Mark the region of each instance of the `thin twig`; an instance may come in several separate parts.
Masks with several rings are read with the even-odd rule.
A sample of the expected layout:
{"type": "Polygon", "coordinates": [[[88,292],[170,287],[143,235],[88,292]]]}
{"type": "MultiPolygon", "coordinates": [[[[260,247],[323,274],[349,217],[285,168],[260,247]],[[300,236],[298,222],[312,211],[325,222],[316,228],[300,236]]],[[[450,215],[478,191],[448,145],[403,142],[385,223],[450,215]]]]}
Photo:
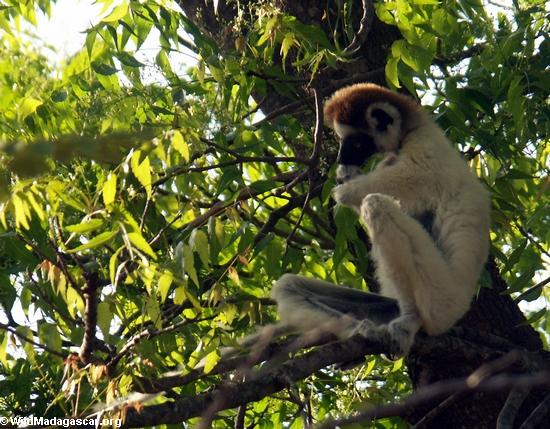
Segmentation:
{"type": "Polygon", "coordinates": [[[162,228],[161,228],[153,238],[149,240],[148,244],[151,245],[161,238],[162,235],[175,223],[183,216],[184,212],[184,211],[180,209],[176,214],[173,219],[169,222],[162,228]]]}
{"type": "Polygon", "coordinates": [[[146,200],[142,215],[140,221],[140,231],[143,230],[144,225],[147,212],[150,206],[151,198],[147,197],[146,200]]]}
{"type": "Polygon", "coordinates": [[[308,206],[311,196],[311,192],[313,185],[313,170],[317,165],[319,161],[322,138],[323,114],[322,100],[316,89],[313,88],[316,111],[316,122],[314,136],[314,144],[311,156],[308,161],[309,165],[308,170],[308,179],[309,185],[299,217],[294,226],[286,241],[287,244],[290,243],[304,217],[306,207],[308,206]]]}
{"type": "Polygon", "coordinates": [[[66,359],[68,355],[50,348],[50,347],[46,346],[27,337],[10,326],[2,323],[0,323],[0,329],[3,329],[10,333],[14,335],[23,341],[33,345],[42,349],[53,355],[66,359]]]}
{"type": "Polygon", "coordinates": [[[316,113],[316,121],[314,135],[314,144],[313,148],[312,153],[308,161],[310,168],[316,168],[319,161],[321,150],[322,141],[323,125],[323,113],[322,98],[319,93],[318,89],[313,89],[316,113]]]}
{"type": "MultiPolygon", "coordinates": [[[[252,185],[241,190],[236,198],[230,202],[225,202],[219,201],[213,204],[211,208],[181,228],[182,231],[190,230],[201,226],[208,221],[209,218],[215,216],[220,213],[233,206],[238,202],[242,201],[263,193],[262,191],[253,189],[253,183],[252,185]]],[[[274,176],[268,180],[279,181],[286,183],[293,180],[299,172],[290,172],[274,176]]]]}
{"type": "Polygon", "coordinates": [[[362,0],[363,15],[360,22],[360,26],[351,43],[345,48],[344,52],[348,54],[357,52],[361,48],[367,37],[370,30],[374,14],[373,0],[362,0]]]}
{"type": "Polygon", "coordinates": [[[237,416],[235,420],[234,428],[237,429],[244,429],[244,427],[246,412],[247,404],[244,404],[239,407],[239,410],[237,416]]]}
{"type": "Polygon", "coordinates": [[[20,234],[16,234],[16,238],[23,243],[31,248],[34,252],[39,257],[45,261],[47,261],[58,268],[65,276],[70,285],[78,292],[81,292],[79,286],[70,273],[63,262],[63,259],[58,251],[54,246],[52,250],[58,255],[58,261],[54,260],[46,255],[40,248],[20,234]]]}
{"type": "Polygon", "coordinates": [[[448,397],[442,401],[435,407],[427,413],[414,425],[414,429],[422,429],[427,428],[432,421],[445,410],[455,403],[459,399],[460,395],[453,394],[448,397]]]}
{"type": "Polygon", "coordinates": [[[165,333],[171,332],[179,328],[187,325],[191,323],[199,322],[202,321],[211,319],[207,318],[201,319],[195,318],[193,319],[185,319],[181,321],[157,330],[152,330],[146,329],[133,336],[111,360],[107,363],[107,367],[112,369],[127,353],[144,339],[150,339],[165,333]]]}
{"type": "MultiPolygon", "coordinates": [[[[354,83],[375,81],[383,77],[385,72],[385,68],[379,68],[370,71],[356,74],[344,79],[332,80],[329,84],[318,90],[321,96],[325,96],[340,88],[354,83]]],[[[300,108],[313,101],[315,96],[313,95],[291,102],[271,112],[259,121],[254,123],[253,125],[256,129],[266,123],[267,123],[280,116],[292,113],[296,111],[300,108]]]]}
{"type": "Polygon", "coordinates": [[[239,158],[227,161],[201,167],[194,167],[184,166],[176,168],[161,178],[153,182],[152,186],[157,187],[163,184],[169,180],[182,174],[203,172],[215,169],[222,169],[229,166],[238,165],[249,163],[260,162],[273,164],[281,162],[307,163],[307,160],[297,157],[258,157],[240,156],[239,158]]]}

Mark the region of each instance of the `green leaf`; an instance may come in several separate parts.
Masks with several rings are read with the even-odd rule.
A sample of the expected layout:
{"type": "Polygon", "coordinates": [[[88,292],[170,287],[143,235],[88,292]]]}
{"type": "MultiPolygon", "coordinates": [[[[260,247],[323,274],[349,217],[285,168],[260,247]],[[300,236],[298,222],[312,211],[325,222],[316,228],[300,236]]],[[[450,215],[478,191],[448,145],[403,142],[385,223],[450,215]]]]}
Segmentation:
{"type": "Polygon", "coordinates": [[[184,140],[183,136],[180,131],[176,130],[175,130],[173,134],[172,139],[171,141],[172,145],[177,152],[180,153],[186,162],[189,162],[190,157],[189,148],[187,144],[184,140]]]}
{"type": "Polygon", "coordinates": [[[139,61],[133,56],[127,52],[121,52],[116,55],[116,56],[121,62],[123,64],[129,67],[141,67],[146,65],[144,64],[139,61]]]}
{"type": "Polygon", "coordinates": [[[132,156],[131,161],[131,170],[134,175],[145,189],[149,198],[151,197],[152,193],[152,181],[150,161],[147,155],[140,164],[139,161],[141,155],[141,151],[137,150],[132,156]]]}
{"type": "Polygon", "coordinates": [[[146,313],[149,317],[157,329],[162,328],[162,319],[161,315],[160,306],[156,298],[152,295],[148,297],[145,305],[145,309],[146,313]]]}
{"type": "Polygon", "coordinates": [[[19,114],[21,118],[25,118],[35,112],[38,107],[39,106],[43,104],[42,101],[32,97],[28,97],[24,99],[23,100],[18,110],[19,114]]]}
{"type": "Polygon", "coordinates": [[[110,306],[109,302],[103,301],[98,304],[97,315],[97,324],[101,331],[105,339],[108,339],[110,334],[110,328],[111,322],[113,315],[110,306]]]}
{"type": "Polygon", "coordinates": [[[102,219],[95,218],[78,224],[69,225],[64,228],[69,232],[76,233],[86,233],[91,232],[99,228],[104,225],[105,221],[102,219]]]}
{"type": "Polygon", "coordinates": [[[231,166],[224,169],[221,177],[218,183],[216,195],[219,195],[227,189],[231,183],[235,181],[242,182],[242,172],[236,166],[231,166]]]}
{"type": "Polygon", "coordinates": [[[397,66],[399,61],[397,58],[390,58],[387,62],[386,66],[385,67],[385,74],[388,81],[390,83],[396,88],[400,88],[399,78],[398,77],[398,70],[397,66]]]}
{"type": "Polygon", "coordinates": [[[251,184],[249,187],[255,191],[262,193],[266,192],[276,187],[277,187],[277,183],[272,180],[260,180],[251,184]]]}
{"type": "Polygon", "coordinates": [[[125,17],[128,11],[128,5],[126,1],[123,2],[123,3],[114,8],[110,14],[106,17],[102,19],[102,22],[109,23],[115,22],[125,17]]]}
{"type": "Polygon", "coordinates": [[[67,91],[65,90],[56,90],[54,91],[53,91],[50,97],[52,101],[56,102],[56,103],[65,101],[67,99],[68,95],[67,91]]]}
{"type": "Polygon", "coordinates": [[[212,65],[208,65],[208,66],[210,73],[215,80],[220,83],[223,83],[225,79],[223,71],[218,67],[212,65]]]}
{"type": "Polygon", "coordinates": [[[268,276],[274,278],[278,277],[281,273],[281,259],[280,255],[284,254],[284,250],[282,245],[279,240],[271,240],[267,246],[266,253],[266,260],[264,268],[268,276]]]}
{"type": "Polygon", "coordinates": [[[155,253],[148,243],[144,238],[139,232],[131,232],[127,234],[130,241],[135,247],[143,252],[152,258],[156,260],[157,257],[155,253]]]}
{"type": "MultiPolygon", "coordinates": [[[[31,362],[35,362],[36,352],[35,354],[34,344],[23,340],[21,340],[22,345],[27,357],[31,362]]],[[[33,335],[31,329],[28,327],[19,325],[16,329],[16,331],[19,335],[32,341],[33,339],[33,335]]]]}
{"type": "Polygon", "coordinates": [[[94,46],[97,34],[97,31],[93,30],[90,30],[87,35],[86,38],[85,43],[87,51],[88,56],[91,60],[92,57],[93,47],[94,46]]]}
{"type": "Polygon", "coordinates": [[[184,244],[182,249],[183,255],[183,266],[184,270],[189,276],[193,282],[198,286],[200,286],[196,269],[195,270],[195,265],[193,253],[190,247],[184,244]]]}
{"type": "Polygon", "coordinates": [[[516,130],[516,135],[520,136],[524,123],[525,116],[524,113],[524,96],[523,98],[524,85],[522,84],[523,76],[515,76],[510,84],[507,95],[508,107],[512,114],[514,119],[514,123],[516,130]]]}
{"type": "Polygon", "coordinates": [[[110,231],[106,231],[98,235],[84,244],[72,249],[68,249],[66,253],[75,253],[90,249],[96,248],[102,245],[106,244],[110,242],[115,238],[118,233],[118,230],[114,230],[110,231]]]}
{"type": "Polygon", "coordinates": [[[526,247],[528,242],[527,239],[523,239],[513,251],[507,259],[505,266],[502,268],[501,272],[502,274],[506,273],[512,269],[517,263],[520,259],[522,254],[526,247]]]}
{"type": "Polygon", "coordinates": [[[0,336],[2,340],[0,344],[0,362],[5,368],[9,367],[9,364],[6,358],[8,358],[7,357],[8,335],[4,334],[0,336]]]}
{"type": "Polygon", "coordinates": [[[157,55],[156,58],[156,63],[160,68],[168,79],[171,79],[175,77],[175,75],[173,71],[167,54],[162,48],[157,55]]]}
{"type": "Polygon", "coordinates": [[[224,228],[222,224],[216,220],[216,217],[211,216],[208,222],[208,233],[210,249],[210,257],[212,261],[217,261],[222,246],[224,246],[225,234],[224,228]]]}
{"type": "Polygon", "coordinates": [[[285,35],[281,44],[280,52],[282,56],[282,59],[285,60],[291,47],[297,44],[297,42],[295,34],[291,32],[290,32],[286,34],[285,35]]]}
{"type": "Polygon", "coordinates": [[[248,224],[244,224],[246,225],[243,225],[243,232],[240,238],[238,246],[238,252],[241,253],[245,252],[251,245],[252,244],[255,237],[254,233],[248,224]]]}
{"type": "Polygon", "coordinates": [[[17,195],[12,195],[12,201],[15,211],[15,215],[16,225],[28,230],[30,227],[29,222],[31,215],[29,206],[26,201],[22,199],[17,195]]]}
{"type": "Polygon", "coordinates": [[[211,352],[204,358],[204,374],[207,374],[211,372],[215,367],[221,358],[221,355],[218,350],[215,350],[211,352]]]}
{"type": "Polygon", "coordinates": [[[39,338],[40,342],[46,345],[50,348],[57,351],[61,351],[62,341],[56,325],[48,323],[41,323],[39,326],[39,338]]]}
{"type": "Polygon", "coordinates": [[[183,303],[187,300],[186,287],[183,285],[176,287],[174,294],[174,304],[179,305],[183,303]]]}
{"type": "Polygon", "coordinates": [[[189,243],[192,249],[198,253],[200,258],[203,265],[208,266],[210,262],[210,257],[208,239],[206,234],[203,230],[195,229],[191,234],[189,243]]]}
{"type": "Polygon", "coordinates": [[[158,281],[158,289],[160,294],[161,300],[161,302],[165,302],[166,299],[170,290],[170,287],[173,281],[173,276],[171,272],[169,271],[165,271],[160,277],[158,281]]]}
{"type": "Polygon", "coordinates": [[[539,320],[543,317],[548,314],[548,310],[546,308],[542,308],[542,309],[529,316],[527,321],[526,324],[533,324],[539,320]]]}
{"type": "Polygon", "coordinates": [[[116,193],[117,181],[117,177],[115,173],[111,172],[108,177],[104,184],[102,189],[102,193],[103,199],[105,206],[108,206],[114,202],[116,193]]]}
{"type": "Polygon", "coordinates": [[[120,266],[119,264],[118,266],[119,259],[118,261],[119,256],[121,253],[125,248],[125,246],[120,246],[113,254],[110,258],[109,261],[109,268],[110,280],[112,285],[116,285],[118,273],[120,266]]]}
{"type": "Polygon", "coordinates": [[[95,61],[90,64],[95,72],[101,75],[108,76],[112,75],[118,72],[118,70],[114,67],[110,65],[105,63],[100,63],[95,61]]]}
{"type": "Polygon", "coordinates": [[[265,27],[263,30],[263,33],[259,40],[256,42],[256,46],[258,46],[258,47],[262,45],[268,40],[272,37],[272,31],[277,23],[278,21],[278,17],[279,16],[275,15],[274,16],[270,18],[265,27]]]}

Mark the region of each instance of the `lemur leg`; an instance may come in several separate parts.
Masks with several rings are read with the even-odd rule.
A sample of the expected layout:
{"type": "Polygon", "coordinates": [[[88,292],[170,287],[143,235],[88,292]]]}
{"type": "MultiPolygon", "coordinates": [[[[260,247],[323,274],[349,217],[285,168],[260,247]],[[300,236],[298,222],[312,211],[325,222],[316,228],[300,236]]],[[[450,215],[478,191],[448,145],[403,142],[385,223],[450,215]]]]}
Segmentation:
{"type": "Polygon", "coordinates": [[[272,297],[277,303],[282,325],[293,327],[297,332],[303,332],[324,327],[341,338],[345,338],[354,334],[361,323],[375,325],[385,324],[399,316],[399,309],[395,300],[378,295],[361,291],[347,287],[335,285],[325,281],[289,274],[285,274],[277,281],[272,290],[272,297]],[[361,322],[364,318],[369,321],[361,322]]]}
{"type": "Polygon", "coordinates": [[[390,336],[394,353],[400,355],[406,354],[412,345],[416,334],[422,326],[429,332],[442,321],[435,319],[449,306],[445,304],[448,294],[444,292],[453,286],[452,278],[448,264],[430,236],[416,220],[404,213],[393,198],[382,194],[369,194],[363,200],[361,207],[361,220],[366,226],[373,245],[372,256],[376,265],[376,272],[380,282],[382,294],[399,300],[400,316],[389,322],[386,328],[390,336]]]}

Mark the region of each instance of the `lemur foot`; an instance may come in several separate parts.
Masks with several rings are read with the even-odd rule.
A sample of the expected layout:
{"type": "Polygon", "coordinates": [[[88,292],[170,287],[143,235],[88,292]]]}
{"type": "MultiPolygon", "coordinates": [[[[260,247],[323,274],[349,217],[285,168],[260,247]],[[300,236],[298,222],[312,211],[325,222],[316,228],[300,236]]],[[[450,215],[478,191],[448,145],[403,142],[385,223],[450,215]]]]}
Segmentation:
{"type": "Polygon", "coordinates": [[[405,321],[395,320],[386,325],[378,325],[367,319],[365,319],[358,322],[350,332],[350,336],[358,334],[367,339],[384,343],[388,348],[388,352],[384,355],[391,360],[396,360],[408,353],[414,341],[416,331],[414,326],[408,326],[405,321]]]}
{"type": "Polygon", "coordinates": [[[361,206],[361,218],[364,220],[370,232],[375,233],[380,232],[387,221],[391,219],[391,215],[394,210],[399,209],[399,204],[394,198],[380,193],[374,193],[366,196],[363,200],[361,206]]]}
{"type": "Polygon", "coordinates": [[[360,320],[354,328],[353,335],[357,334],[367,339],[385,344],[390,344],[391,340],[387,325],[377,325],[371,321],[367,319],[360,320]]]}
{"type": "Polygon", "coordinates": [[[407,355],[414,342],[416,332],[398,320],[394,320],[387,325],[388,332],[390,340],[389,348],[390,348],[389,358],[393,360],[403,356],[407,355]]]}

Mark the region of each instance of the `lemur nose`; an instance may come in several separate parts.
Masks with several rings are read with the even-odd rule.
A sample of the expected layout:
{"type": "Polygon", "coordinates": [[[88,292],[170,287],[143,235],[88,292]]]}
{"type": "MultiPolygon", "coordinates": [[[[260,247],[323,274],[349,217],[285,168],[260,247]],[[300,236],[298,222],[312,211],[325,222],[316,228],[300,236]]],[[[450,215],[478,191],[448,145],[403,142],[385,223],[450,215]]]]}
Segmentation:
{"type": "Polygon", "coordinates": [[[339,186],[340,185],[344,183],[348,180],[349,180],[349,176],[341,176],[336,178],[336,182],[339,186]]]}

